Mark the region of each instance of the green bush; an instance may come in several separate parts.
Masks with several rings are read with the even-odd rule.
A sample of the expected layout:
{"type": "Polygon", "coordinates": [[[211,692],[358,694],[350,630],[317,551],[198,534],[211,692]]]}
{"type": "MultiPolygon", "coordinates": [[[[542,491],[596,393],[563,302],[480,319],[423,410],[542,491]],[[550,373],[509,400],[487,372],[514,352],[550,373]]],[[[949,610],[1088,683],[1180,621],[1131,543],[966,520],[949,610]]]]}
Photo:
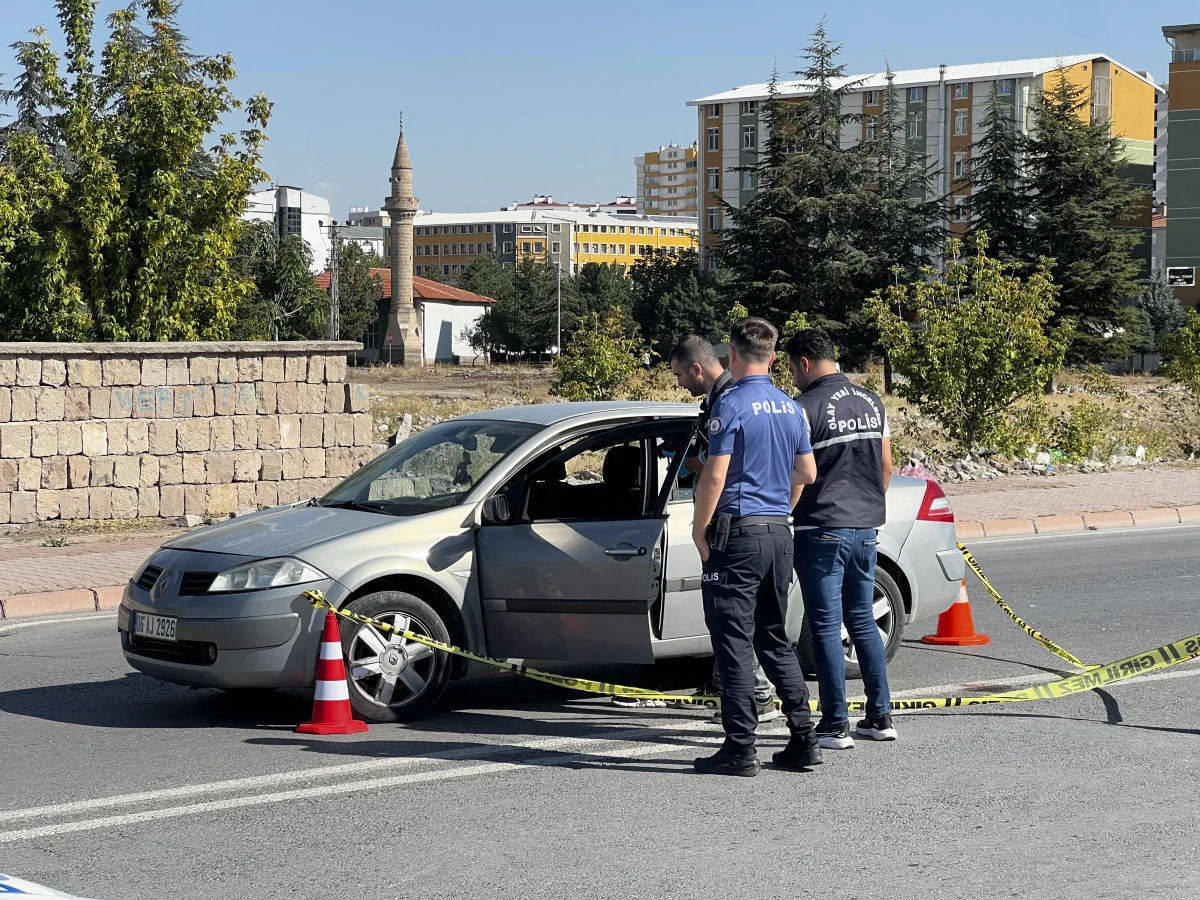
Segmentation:
{"type": "Polygon", "coordinates": [[[1188,312],[1186,322],[1178,331],[1162,338],[1160,345],[1163,353],[1169,360],[1163,367],[1164,372],[1171,378],[1183,385],[1195,394],[1200,395],[1200,311],[1193,309],[1188,312]]]}
{"type": "Polygon", "coordinates": [[[549,393],[570,401],[588,401],[626,399],[645,399],[648,389],[642,376],[646,351],[641,342],[628,336],[624,328],[622,310],[615,306],[604,319],[592,312],[571,337],[565,353],[554,362],[555,376],[549,393]]]}

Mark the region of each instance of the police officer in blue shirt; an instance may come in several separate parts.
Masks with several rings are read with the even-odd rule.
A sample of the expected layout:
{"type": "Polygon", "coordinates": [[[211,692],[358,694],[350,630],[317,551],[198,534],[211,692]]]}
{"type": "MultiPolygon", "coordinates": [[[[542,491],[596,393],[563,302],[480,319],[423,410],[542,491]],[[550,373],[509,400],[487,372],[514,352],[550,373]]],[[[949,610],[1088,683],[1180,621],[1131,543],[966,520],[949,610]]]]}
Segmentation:
{"type": "Polygon", "coordinates": [[[721,676],[724,743],[715,755],[694,760],[697,773],[754,776],[761,770],[754,744],[757,718],[753,695],[755,655],[776,687],[792,735],[787,747],[772,758],[782,768],[804,770],[823,761],[811,719],[808,690],[796,655],[786,635],[784,622],[793,562],[793,543],[789,517],[804,485],[815,481],[816,471],[806,425],[795,402],[772,384],[770,373],[778,332],[764,319],[751,317],[738,321],[731,331],[729,367],[736,383],[717,400],[708,424],[710,452],[696,483],[693,539],[704,562],[702,584],[705,616],[721,676]]]}

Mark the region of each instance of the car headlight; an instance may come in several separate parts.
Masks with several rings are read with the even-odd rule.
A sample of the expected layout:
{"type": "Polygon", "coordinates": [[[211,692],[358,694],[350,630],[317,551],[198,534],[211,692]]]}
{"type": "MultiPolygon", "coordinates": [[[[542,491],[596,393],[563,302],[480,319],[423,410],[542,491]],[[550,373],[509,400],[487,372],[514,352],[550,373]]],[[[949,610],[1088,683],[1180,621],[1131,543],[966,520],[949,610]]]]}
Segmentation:
{"type": "Polygon", "coordinates": [[[295,558],[284,557],[257,561],[228,569],[220,573],[214,580],[207,591],[211,592],[249,591],[326,580],[328,576],[311,566],[295,558]]]}

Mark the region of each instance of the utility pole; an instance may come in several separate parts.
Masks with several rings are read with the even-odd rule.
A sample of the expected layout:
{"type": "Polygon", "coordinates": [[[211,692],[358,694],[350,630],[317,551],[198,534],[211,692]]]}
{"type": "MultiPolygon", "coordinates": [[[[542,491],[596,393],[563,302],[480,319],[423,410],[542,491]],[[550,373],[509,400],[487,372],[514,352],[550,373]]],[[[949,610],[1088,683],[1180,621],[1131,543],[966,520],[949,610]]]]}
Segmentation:
{"type": "Polygon", "coordinates": [[[331,220],[329,227],[331,241],[330,286],[330,297],[331,303],[329,325],[329,340],[338,340],[340,332],[339,270],[339,235],[338,226],[335,220],[331,220]]]}
{"type": "Polygon", "coordinates": [[[561,259],[556,259],[557,281],[556,293],[557,299],[557,328],[556,351],[556,358],[561,358],[562,352],[562,321],[561,288],[561,259]]]}

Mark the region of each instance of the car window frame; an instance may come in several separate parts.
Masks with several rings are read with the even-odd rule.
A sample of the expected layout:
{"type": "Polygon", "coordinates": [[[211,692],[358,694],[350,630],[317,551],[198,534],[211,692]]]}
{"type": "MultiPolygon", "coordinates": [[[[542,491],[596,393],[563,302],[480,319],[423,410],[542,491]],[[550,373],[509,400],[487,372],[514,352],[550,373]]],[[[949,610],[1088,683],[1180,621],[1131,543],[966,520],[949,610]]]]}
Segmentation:
{"type": "Polygon", "coordinates": [[[699,418],[673,417],[652,418],[620,423],[593,423],[578,430],[557,435],[548,445],[538,449],[494,490],[491,495],[506,495],[512,514],[503,522],[480,522],[486,526],[524,525],[554,522],[580,522],[613,520],[610,515],[530,519],[524,515],[530,477],[545,467],[596,448],[640,441],[647,483],[643,486],[643,503],[653,478],[656,492],[654,504],[649,511],[633,517],[620,517],[640,520],[665,518],[667,504],[687,452],[676,453],[662,482],[658,483],[658,469],[649,451],[647,440],[663,436],[664,430],[677,429],[683,439],[682,448],[689,448],[694,440],[699,418]],[[547,451],[566,442],[572,444],[545,458],[547,451]]]}

